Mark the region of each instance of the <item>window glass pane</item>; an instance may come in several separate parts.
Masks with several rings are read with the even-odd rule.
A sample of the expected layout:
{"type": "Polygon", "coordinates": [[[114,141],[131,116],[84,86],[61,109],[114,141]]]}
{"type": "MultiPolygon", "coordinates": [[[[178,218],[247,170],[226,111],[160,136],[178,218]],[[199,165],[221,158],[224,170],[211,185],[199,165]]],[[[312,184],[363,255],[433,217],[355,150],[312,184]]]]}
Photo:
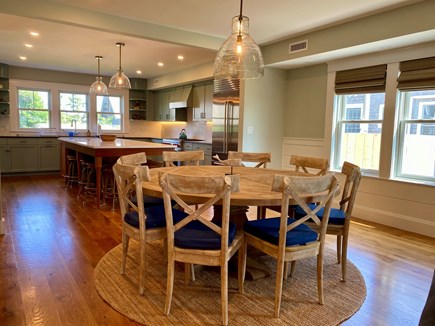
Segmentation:
{"type": "Polygon", "coordinates": [[[117,131],[122,130],[122,98],[118,96],[97,96],[97,123],[101,125],[102,130],[106,130],[117,131]]]}
{"type": "Polygon", "coordinates": [[[398,150],[396,170],[395,176],[405,178],[435,181],[435,90],[419,90],[417,91],[405,91],[401,92],[399,97],[400,103],[399,108],[401,109],[398,132],[398,150]]]}
{"type": "Polygon", "coordinates": [[[385,93],[369,93],[367,94],[358,94],[336,95],[336,105],[337,117],[334,140],[333,153],[334,160],[333,165],[334,169],[339,169],[344,161],[348,161],[360,166],[362,170],[369,171],[375,171],[379,170],[380,151],[382,128],[382,123],[384,112],[385,93]]]}
{"type": "Polygon", "coordinates": [[[344,161],[348,161],[360,166],[361,169],[366,170],[379,170],[379,165],[381,138],[382,124],[360,123],[344,123],[344,127],[340,135],[340,150],[339,155],[341,165],[344,161]],[[350,132],[347,130],[355,130],[358,129],[357,132],[350,132]]]}
{"type": "Polygon", "coordinates": [[[41,91],[25,89],[18,89],[18,104],[19,126],[20,129],[29,129],[48,128],[50,127],[49,96],[49,91],[41,91]]]}
{"type": "Polygon", "coordinates": [[[18,90],[18,102],[19,108],[34,109],[43,109],[48,110],[49,106],[49,93],[46,91],[21,90],[18,90]]]}
{"type": "Polygon", "coordinates": [[[89,129],[88,124],[88,107],[87,100],[88,98],[86,94],[68,93],[60,93],[60,111],[61,129],[66,130],[84,130],[89,129]]]}

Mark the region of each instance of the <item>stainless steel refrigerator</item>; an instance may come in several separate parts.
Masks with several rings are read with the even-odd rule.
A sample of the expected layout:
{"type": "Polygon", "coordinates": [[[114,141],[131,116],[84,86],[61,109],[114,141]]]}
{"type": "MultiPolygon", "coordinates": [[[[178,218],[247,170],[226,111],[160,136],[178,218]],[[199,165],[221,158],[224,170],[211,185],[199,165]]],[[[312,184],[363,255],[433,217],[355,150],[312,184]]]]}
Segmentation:
{"type": "Polygon", "coordinates": [[[214,82],[212,132],[212,156],[218,155],[220,159],[227,159],[228,151],[238,151],[239,121],[239,109],[240,87],[240,81],[231,79],[232,80],[215,80],[214,82]]]}

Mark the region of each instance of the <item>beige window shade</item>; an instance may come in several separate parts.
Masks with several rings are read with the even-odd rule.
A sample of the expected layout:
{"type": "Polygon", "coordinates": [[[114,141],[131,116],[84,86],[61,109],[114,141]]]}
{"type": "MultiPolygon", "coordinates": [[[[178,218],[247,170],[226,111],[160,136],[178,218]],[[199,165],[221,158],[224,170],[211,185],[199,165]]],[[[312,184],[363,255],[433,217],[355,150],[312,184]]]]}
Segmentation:
{"type": "Polygon", "coordinates": [[[408,90],[431,89],[435,89],[435,57],[406,61],[400,63],[400,74],[397,80],[398,84],[397,88],[401,90],[408,90]]]}
{"type": "Polygon", "coordinates": [[[373,93],[385,92],[386,69],[388,65],[378,65],[374,66],[354,69],[336,72],[335,87],[335,94],[350,94],[373,93]]]}

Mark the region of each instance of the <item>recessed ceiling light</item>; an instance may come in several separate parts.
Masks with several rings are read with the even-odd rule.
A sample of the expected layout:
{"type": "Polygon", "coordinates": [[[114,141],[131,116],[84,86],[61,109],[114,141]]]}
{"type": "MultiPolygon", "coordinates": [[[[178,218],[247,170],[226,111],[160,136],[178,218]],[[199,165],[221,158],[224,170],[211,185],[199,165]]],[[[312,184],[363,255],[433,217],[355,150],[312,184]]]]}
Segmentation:
{"type": "Polygon", "coordinates": [[[142,74],[142,71],[141,70],[137,70],[136,73],[138,74],[142,74]]]}
{"type": "Polygon", "coordinates": [[[184,56],[182,55],[178,55],[177,59],[181,61],[184,60],[184,56]]]}
{"type": "Polygon", "coordinates": [[[39,33],[37,32],[30,32],[30,35],[35,36],[39,36],[39,33]]]}
{"type": "Polygon", "coordinates": [[[163,67],[164,65],[164,63],[160,62],[159,61],[158,66],[163,67]]]}
{"type": "Polygon", "coordinates": [[[27,57],[23,56],[19,56],[20,59],[24,61],[25,60],[27,60],[27,57]]]}
{"type": "Polygon", "coordinates": [[[28,48],[32,48],[34,46],[31,44],[24,44],[24,46],[28,48]]]}

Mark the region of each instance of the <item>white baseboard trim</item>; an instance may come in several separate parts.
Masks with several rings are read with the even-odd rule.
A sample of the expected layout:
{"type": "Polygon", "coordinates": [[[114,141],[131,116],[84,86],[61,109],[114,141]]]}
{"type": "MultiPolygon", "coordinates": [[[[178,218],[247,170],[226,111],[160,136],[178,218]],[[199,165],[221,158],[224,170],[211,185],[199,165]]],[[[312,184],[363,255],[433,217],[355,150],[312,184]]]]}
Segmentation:
{"type": "Polygon", "coordinates": [[[419,219],[412,217],[372,208],[355,205],[353,211],[352,215],[363,220],[365,220],[385,225],[399,229],[420,234],[431,237],[435,237],[435,222],[419,219]]]}

